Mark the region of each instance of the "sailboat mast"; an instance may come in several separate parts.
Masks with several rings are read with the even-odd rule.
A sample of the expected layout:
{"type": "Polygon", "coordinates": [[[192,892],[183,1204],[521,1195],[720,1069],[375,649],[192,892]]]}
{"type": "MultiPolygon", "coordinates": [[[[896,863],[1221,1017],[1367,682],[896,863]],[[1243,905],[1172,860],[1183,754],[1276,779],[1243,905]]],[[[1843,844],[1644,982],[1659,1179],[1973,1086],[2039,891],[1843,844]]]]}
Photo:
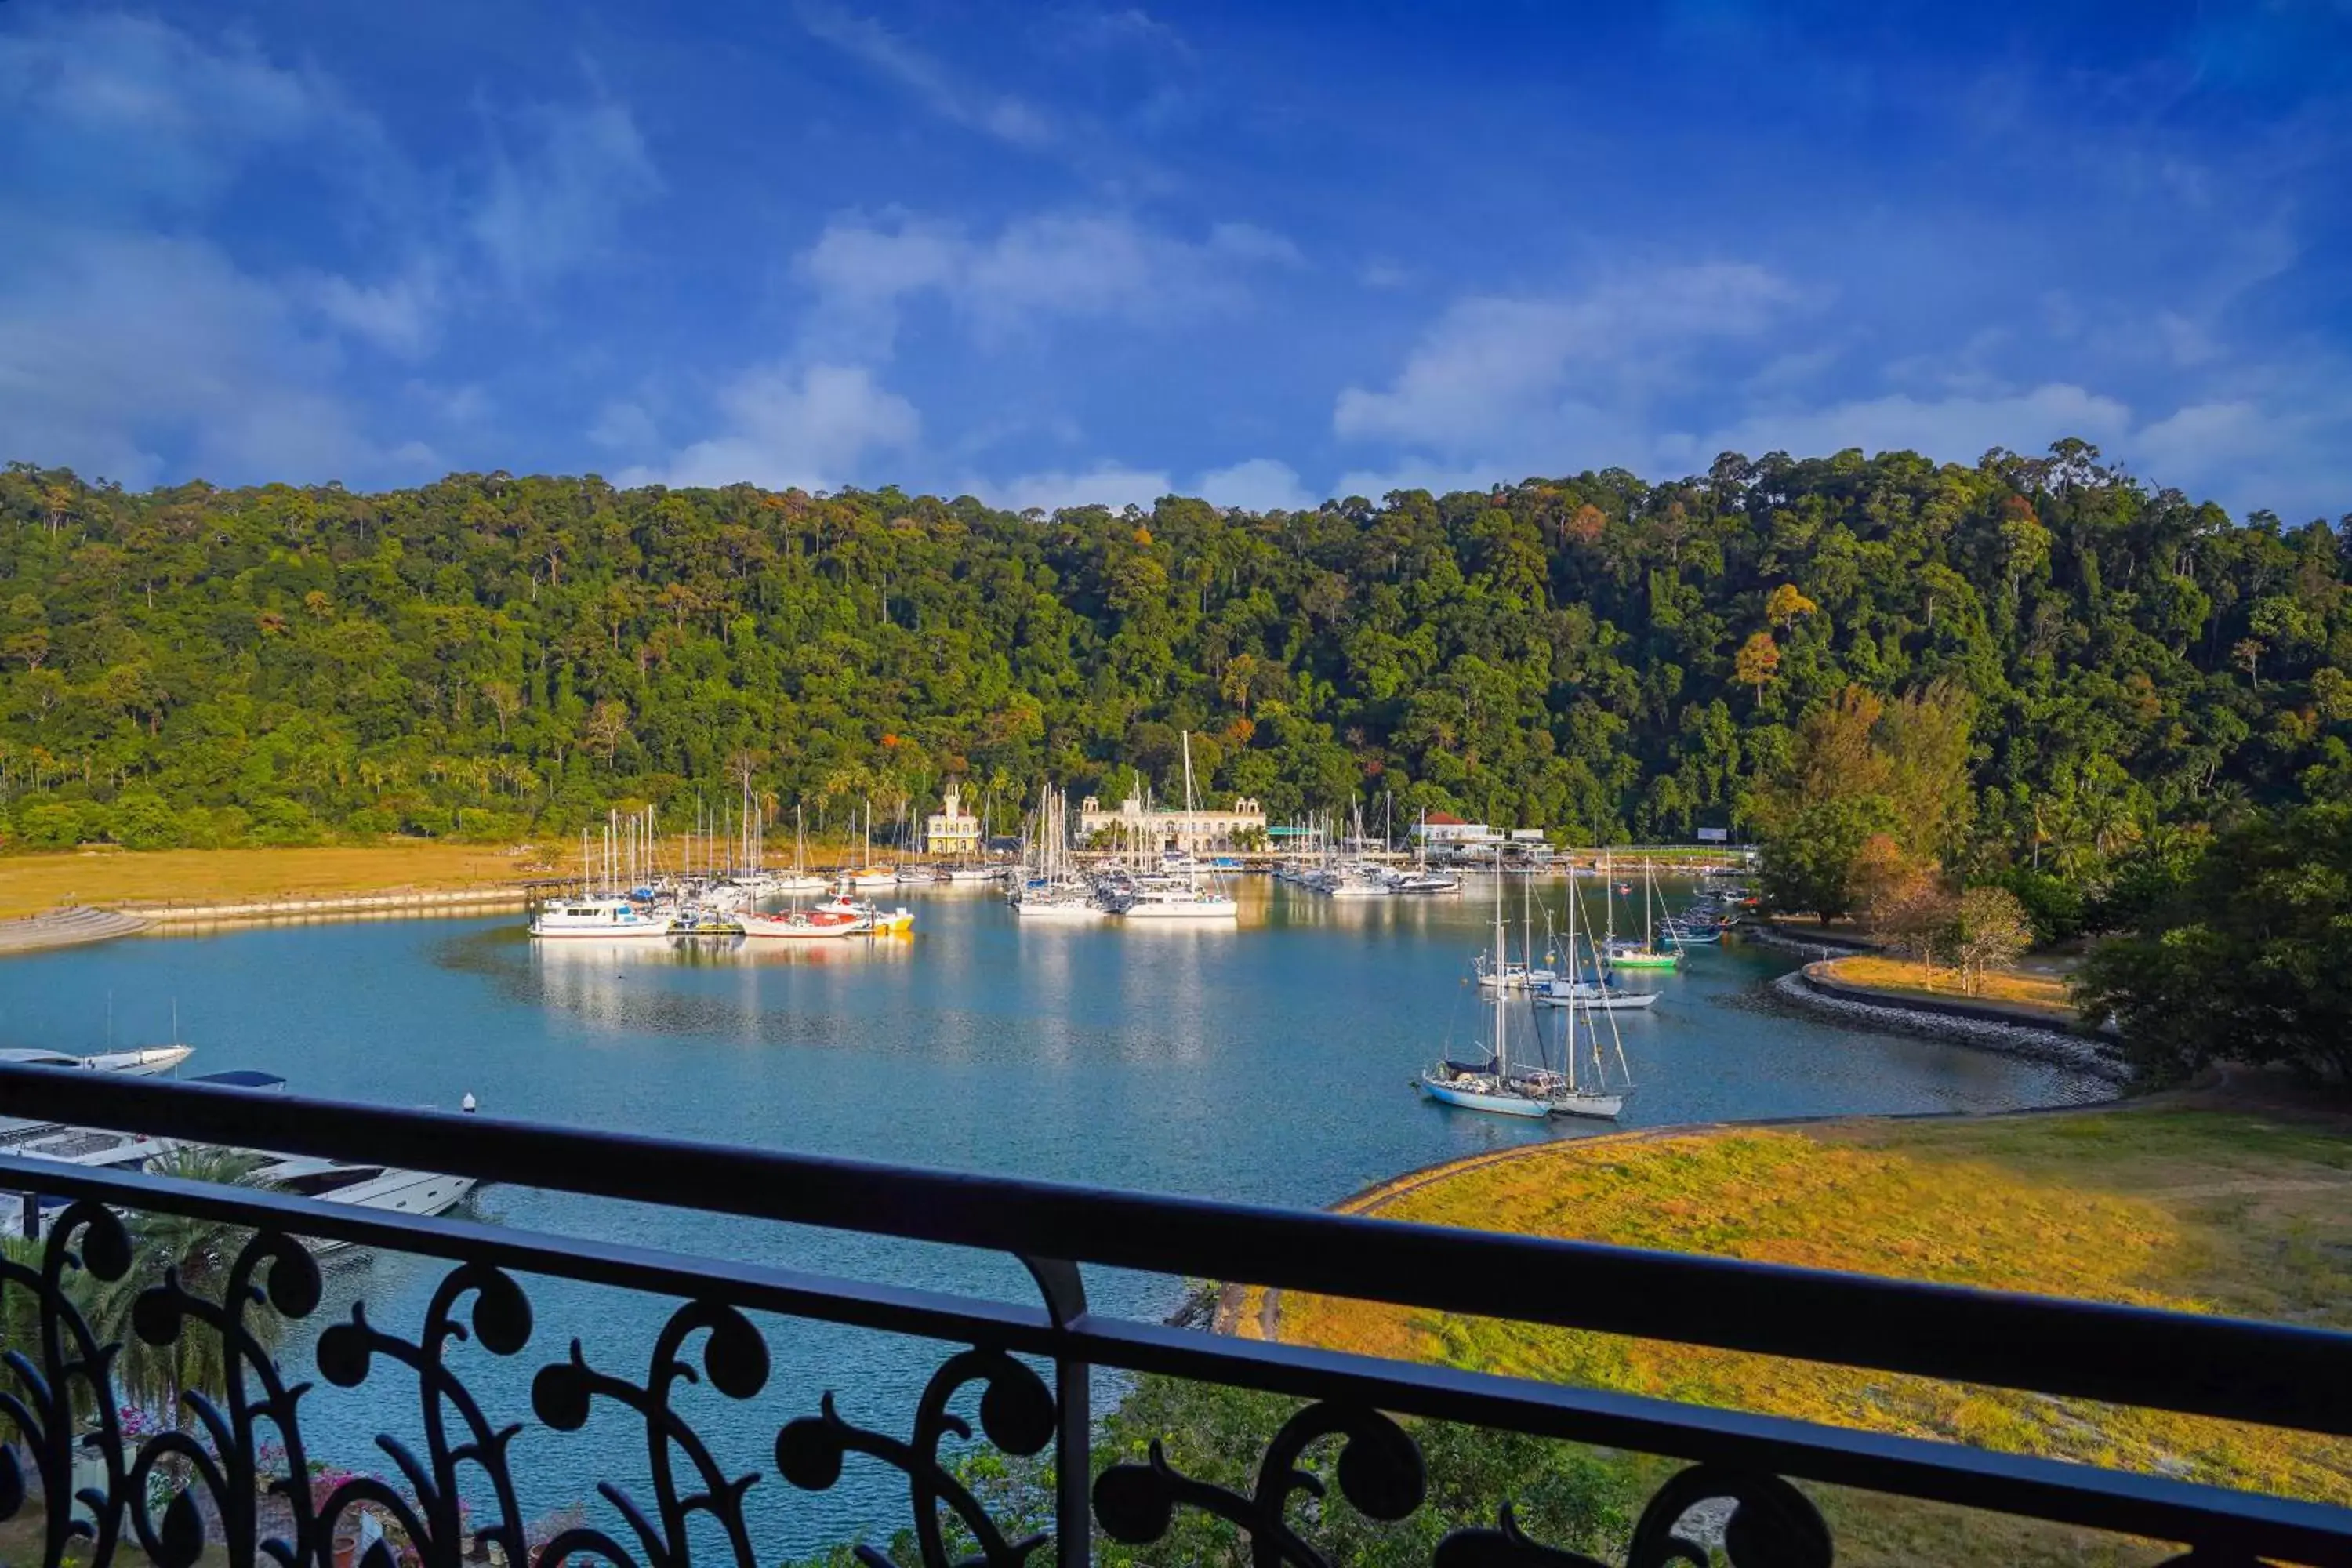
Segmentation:
{"type": "Polygon", "coordinates": [[[1507,1014],[1508,992],[1506,967],[1507,952],[1501,886],[1498,880],[1495,908],[1495,972],[1498,981],[1495,1000],[1493,1053],[1498,1076],[1505,1081],[1508,1081],[1507,1014]]]}

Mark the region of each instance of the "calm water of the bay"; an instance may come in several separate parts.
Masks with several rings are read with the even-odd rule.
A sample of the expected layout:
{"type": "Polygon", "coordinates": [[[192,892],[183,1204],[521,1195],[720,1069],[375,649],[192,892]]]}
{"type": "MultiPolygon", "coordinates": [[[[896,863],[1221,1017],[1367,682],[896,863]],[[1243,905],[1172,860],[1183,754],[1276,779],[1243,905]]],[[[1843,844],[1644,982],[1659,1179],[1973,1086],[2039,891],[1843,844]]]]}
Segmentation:
{"type": "MultiPolygon", "coordinates": [[[[182,1036],[201,1047],[188,1071],[251,1067],[285,1074],[298,1093],[448,1107],[470,1090],[488,1112],[578,1125],[1296,1206],[1323,1206],[1381,1177],[1483,1150],[1604,1130],[1599,1123],[1527,1124],[1423,1103],[1408,1079],[1444,1047],[1473,1048],[1485,1015],[1466,974],[1492,917],[1488,897],[1334,902],[1246,878],[1242,929],[1022,928],[992,893],[917,892],[918,934],[905,941],[689,951],[528,942],[517,919],[326,924],[130,941],[0,962],[0,1045],[95,1048],[111,1024],[117,1043],[165,1037],[175,1005],[182,1036]]],[[[1649,1014],[1619,1016],[1638,1089],[1626,1126],[1828,1113],[1989,1110],[2100,1098],[2103,1086],[2061,1069],[1918,1039],[1832,1027],[1759,1005],[1759,985],[1796,961],[1776,951],[1732,946],[1698,952],[1649,1014]]],[[[858,1459],[831,1494],[793,1495],[773,1474],[773,1431],[835,1388],[846,1417],[903,1435],[940,1346],[781,1321],[765,1325],[776,1367],[769,1390],[749,1406],[696,1388],[680,1398],[730,1471],[770,1475],[753,1492],[766,1560],[901,1522],[906,1495],[895,1474],[858,1459]]],[[[1026,1300],[1026,1276],[1002,1258],[494,1187],[470,1200],[471,1213],[517,1226],[1026,1300]]],[[[534,1279],[538,1328],[528,1350],[507,1362],[464,1346],[453,1358],[499,1419],[527,1417],[529,1374],[580,1337],[591,1363],[639,1382],[666,1302],[534,1279]]],[[[518,1447],[530,1513],[585,1502],[592,1520],[618,1528],[593,1481],[642,1475],[643,1436],[615,1410],[578,1436],[531,1431],[518,1447]]],[[[308,1394],[311,1429],[336,1459],[391,1474],[369,1437],[413,1431],[414,1394],[381,1370],[369,1385],[308,1394]]],[[[413,1331],[439,1272],[415,1259],[355,1256],[331,1264],[330,1300],[291,1348],[307,1371],[307,1333],[363,1297],[379,1326],[413,1331]]],[[[1105,1273],[1087,1281],[1097,1308],[1156,1318],[1176,1303],[1178,1282],[1105,1273]]]]}

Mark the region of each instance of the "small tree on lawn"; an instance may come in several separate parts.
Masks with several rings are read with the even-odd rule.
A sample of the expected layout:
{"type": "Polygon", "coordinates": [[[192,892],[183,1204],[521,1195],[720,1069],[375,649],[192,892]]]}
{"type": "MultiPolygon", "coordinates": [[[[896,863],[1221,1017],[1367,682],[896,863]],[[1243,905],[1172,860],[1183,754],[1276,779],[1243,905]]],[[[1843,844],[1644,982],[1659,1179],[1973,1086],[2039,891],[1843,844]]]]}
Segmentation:
{"type": "Polygon", "coordinates": [[[2032,947],[2032,925],[2021,900],[2004,888],[1977,887],[1967,889],[1960,897],[1952,929],[1951,948],[1960,969],[1963,990],[1976,994],[1984,971],[2008,965],[2032,947]]]}

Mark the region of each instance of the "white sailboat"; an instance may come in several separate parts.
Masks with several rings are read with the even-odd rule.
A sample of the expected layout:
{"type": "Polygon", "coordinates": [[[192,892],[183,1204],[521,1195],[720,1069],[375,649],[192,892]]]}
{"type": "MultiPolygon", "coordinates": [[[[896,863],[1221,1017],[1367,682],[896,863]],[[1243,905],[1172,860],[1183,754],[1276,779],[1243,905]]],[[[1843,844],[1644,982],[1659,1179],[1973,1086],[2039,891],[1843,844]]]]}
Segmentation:
{"type": "MultiPolygon", "coordinates": [[[[1537,1005],[1554,1008],[1580,1006],[1588,1010],[1621,1011],[1645,1010],[1655,1005],[1664,993],[1657,991],[1629,991],[1600,979],[1590,981],[1583,978],[1577,960],[1578,916],[1581,901],[1580,892],[1571,879],[1564,900],[1568,921],[1565,972],[1532,990],[1537,1005]]],[[[1585,935],[1590,944],[1590,924],[1587,921],[1585,935]]]]}
{"type": "Polygon", "coordinates": [[[1040,805],[1034,821],[1034,838],[1024,848],[1023,874],[1016,877],[1007,897],[1018,919],[1024,923],[1076,924],[1100,921],[1109,912],[1096,898],[1093,890],[1070,862],[1065,802],[1050,784],[1041,787],[1040,805]]]}
{"type": "MultiPolygon", "coordinates": [[[[1188,855],[1181,874],[1137,878],[1132,895],[1118,911],[1122,919],[1157,921],[1234,921],[1238,915],[1238,902],[1212,884],[1204,888],[1197,863],[1188,855]]],[[[1182,732],[1185,788],[1185,810],[1188,820],[1194,806],[1188,731],[1182,732]]]]}
{"type": "Polygon", "coordinates": [[[793,867],[790,872],[780,872],[767,879],[764,886],[776,892],[793,893],[824,891],[831,885],[826,878],[810,870],[806,862],[804,807],[795,803],[795,837],[793,867]]]}
{"type": "MultiPolygon", "coordinates": [[[[1426,1098],[1458,1108],[1523,1118],[1546,1118],[1552,1113],[1547,1099],[1529,1091],[1522,1075],[1514,1072],[1510,1058],[1510,996],[1499,993],[1492,1000],[1492,1021],[1486,1058],[1482,1061],[1464,1061],[1443,1058],[1415,1079],[1416,1089],[1426,1098]]],[[[1498,887],[1494,926],[1494,966],[1498,973],[1506,962],[1506,940],[1498,887]]]]}
{"type": "MultiPolygon", "coordinates": [[[[1611,968],[1632,970],[1671,970],[1678,967],[1684,953],[1678,938],[1668,929],[1669,946],[1657,946],[1654,910],[1655,900],[1654,870],[1645,859],[1643,892],[1643,934],[1640,943],[1613,936],[1613,879],[1608,879],[1612,926],[1611,934],[1601,949],[1603,958],[1611,968]]],[[[1608,876],[1604,858],[1604,879],[1608,876]]]]}

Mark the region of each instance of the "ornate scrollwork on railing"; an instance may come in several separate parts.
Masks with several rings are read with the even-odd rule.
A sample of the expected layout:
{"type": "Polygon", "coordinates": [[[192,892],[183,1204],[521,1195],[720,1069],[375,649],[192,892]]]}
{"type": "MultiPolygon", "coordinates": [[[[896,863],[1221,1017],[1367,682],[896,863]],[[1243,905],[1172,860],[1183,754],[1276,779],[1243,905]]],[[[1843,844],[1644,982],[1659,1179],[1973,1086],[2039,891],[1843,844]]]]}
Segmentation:
{"type": "MultiPolygon", "coordinates": [[[[658,1522],[649,1517],[623,1489],[601,1482],[598,1490],[623,1515],[654,1568],[688,1562],[688,1526],[691,1515],[703,1513],[720,1523],[739,1568],[751,1568],[756,1561],[743,1514],[743,1498],[758,1479],[756,1472],[730,1479],[698,1434],[669,1404],[676,1384],[701,1380],[681,1353],[692,1335],[708,1331],[702,1362],[710,1385],[731,1399],[750,1400],[766,1385],[771,1367],[765,1342],[749,1320],[732,1307],[693,1301],[673,1312],[656,1341],[646,1383],[642,1387],[589,1367],[575,1339],[567,1362],[552,1363],[539,1372],[532,1385],[532,1408],[552,1428],[572,1432],[586,1425],[594,1400],[601,1396],[635,1411],[644,1422],[658,1522]],[[684,1452],[700,1483],[700,1490],[680,1496],[672,1450],[684,1452]]],[[[620,1568],[630,1568],[636,1561],[606,1531],[584,1526],[565,1531],[548,1542],[538,1560],[541,1568],[559,1568],[575,1557],[599,1558],[620,1568]]]]}
{"type": "MultiPolygon", "coordinates": [[[[852,1425],[839,1416],[830,1392],[822,1398],[820,1415],[794,1420],[780,1433],[775,1448],[780,1471],[794,1485],[807,1490],[825,1490],[840,1479],[845,1455],[855,1451],[880,1459],[908,1476],[919,1546],[929,1568],[950,1568],[940,1510],[944,1502],[979,1545],[979,1554],[958,1561],[954,1568],[1017,1568],[1047,1540],[1042,1533],[1009,1542],[982,1504],[942,1463],[938,1448],[949,1435],[968,1441],[971,1426],[947,1409],[955,1394],[977,1380],[985,1384],[980,1404],[981,1430],[1003,1451],[1025,1458],[1041,1452],[1054,1438],[1055,1409],[1053,1394],[1034,1370],[1003,1352],[973,1348],[953,1356],[930,1378],[920,1403],[911,1444],[852,1425]]],[[[888,1568],[889,1559],[861,1544],[856,1555],[874,1568],[888,1568]]]]}
{"type": "MultiPolygon", "coordinates": [[[[1831,1568],[1832,1551],[1830,1531],[1812,1504],[1795,1487],[1778,1478],[1702,1465],[1679,1472],[1652,1497],[1636,1523],[1628,1550],[1626,1568],[1658,1568],[1675,1563],[1707,1568],[1711,1559],[1707,1546],[1675,1532],[1693,1507],[1727,1501],[1732,1506],[1722,1525],[1722,1551],[1733,1568],[1831,1568]]],[[[1433,1553],[1433,1568],[1607,1568],[1592,1557],[1540,1544],[1526,1535],[1506,1505],[1497,1529],[1465,1529],[1451,1532],[1433,1553]]]]}
{"type": "Polygon", "coordinates": [[[127,1508],[143,1551],[162,1568],[188,1568],[203,1552],[205,1533],[194,1488],[208,1495],[236,1563],[250,1563],[259,1526],[257,1505],[266,1489],[286,1496],[294,1511],[294,1542],[274,1537],[257,1548],[283,1564],[299,1563],[311,1529],[308,1492],[289,1479],[304,1473],[297,1406],[307,1384],[286,1384],[273,1355],[248,1322],[249,1309],[264,1302],[288,1320],[306,1317],[320,1301],[320,1279],[314,1259],[301,1243],[276,1231],[252,1236],[231,1266],[226,1287],[217,1302],[186,1290],[174,1269],[167,1269],[163,1283],[142,1293],[131,1309],[131,1328],[141,1340],[157,1348],[176,1344],[193,1323],[204,1325],[220,1342],[226,1412],[202,1393],[185,1391],[179,1397],[209,1444],[186,1430],[165,1430],[142,1444],[115,1495],[127,1508]],[[287,1453],[289,1477],[266,1479],[259,1471],[260,1426],[265,1422],[278,1433],[287,1453]],[[174,1468],[183,1473],[159,1523],[150,1517],[150,1504],[160,1468],[167,1477],[174,1468]]]}
{"type": "MultiPolygon", "coordinates": [[[[528,1299],[511,1278],[493,1266],[461,1264],[444,1279],[431,1300],[419,1340],[412,1342],[383,1332],[368,1321],[362,1304],[353,1305],[351,1320],[328,1329],[318,1341],[317,1360],[321,1374],[338,1386],[354,1387],[365,1379],[378,1356],[405,1365],[416,1375],[428,1456],[422,1463],[406,1446],[383,1434],[375,1439],[410,1486],[409,1498],[374,1476],[350,1476],[320,1499],[310,1524],[310,1544],[323,1563],[343,1515],[362,1505],[379,1508],[397,1523],[423,1562],[456,1563],[463,1530],[460,1467],[471,1463],[488,1479],[500,1517],[478,1533],[478,1541],[499,1543],[511,1563],[522,1561],[526,1542],[506,1451],[521,1426],[493,1427],[468,1390],[444,1362],[445,1348],[469,1336],[457,1316],[458,1304],[472,1294],[471,1337],[492,1354],[513,1355],[528,1343],[533,1322],[528,1299]],[[455,1411],[465,1436],[453,1445],[444,1410],[455,1411]]],[[[289,1466],[298,1463],[297,1437],[289,1434],[289,1466]]],[[[308,1510],[297,1501],[298,1521],[308,1510]]]]}
{"type": "MultiPolygon", "coordinates": [[[[1298,1533],[1287,1516],[1293,1494],[1324,1497],[1322,1481],[1297,1464],[1308,1444],[1335,1434],[1347,1438],[1335,1467],[1341,1494],[1363,1515],[1379,1522],[1403,1520],[1422,1505],[1427,1481],[1418,1446],[1398,1424],[1375,1412],[1317,1404],[1293,1415],[1270,1444],[1250,1495],[1198,1480],[1171,1468],[1159,1442],[1152,1443],[1148,1463],[1114,1466],[1098,1478],[1094,1493],[1095,1516],[1110,1537],[1129,1544],[1149,1544],[1167,1535],[1178,1506],[1191,1507],[1228,1521],[1249,1535],[1253,1561],[1262,1567],[1330,1568],[1326,1555],[1298,1533]]],[[[1707,1568],[1708,1550],[1675,1531],[1693,1507],[1715,1501],[1732,1505],[1722,1527],[1722,1551],[1735,1568],[1831,1568],[1831,1536],[1816,1510],[1794,1487],[1779,1479],[1701,1465],[1679,1473],[1652,1498],[1633,1530],[1625,1568],[1664,1568],[1674,1562],[1707,1568]]],[[[1543,1544],[1527,1535],[1507,1504],[1496,1527],[1454,1530],[1433,1552],[1433,1568],[1609,1568],[1591,1556],[1543,1544]]]]}
{"type": "MultiPolygon", "coordinates": [[[[78,1495],[96,1523],[77,1519],[69,1507],[49,1506],[45,1518],[45,1563],[61,1562],[68,1543],[78,1536],[92,1541],[89,1560],[100,1564],[110,1559],[120,1530],[119,1499],[125,1491],[121,1420],[112,1392],[111,1366],[121,1347],[101,1342],[66,1289],[65,1270],[69,1265],[105,1283],[123,1279],[132,1261],[128,1236],[120,1219],[100,1205],[77,1202],[52,1226],[37,1268],[0,1257],[0,1296],[10,1290],[31,1292],[40,1361],[12,1346],[0,1360],[16,1379],[16,1390],[0,1390],[0,1414],[14,1423],[23,1447],[31,1457],[44,1499],[62,1500],[76,1496],[72,1481],[80,1414],[89,1410],[98,1427],[92,1437],[106,1466],[105,1490],[86,1489],[78,1495]]],[[[14,1518],[28,1497],[15,1444],[0,1449],[0,1519],[14,1518]]]]}
{"type": "Polygon", "coordinates": [[[1286,1563],[1303,1568],[1329,1568],[1326,1557],[1295,1531],[1286,1515],[1293,1494],[1324,1497],[1323,1482],[1297,1463],[1309,1444],[1334,1434],[1346,1437],[1336,1466],[1340,1492],[1359,1511],[1376,1521],[1401,1521],[1420,1507],[1426,1491],[1426,1473],[1418,1447],[1396,1423],[1376,1411],[1319,1403],[1298,1411],[1277,1433],[1262,1462],[1255,1489],[1249,1496],[1182,1475],[1169,1465],[1160,1443],[1152,1442],[1148,1463],[1114,1466],[1098,1477],[1094,1492],[1095,1517],[1114,1540],[1145,1545],[1167,1534],[1177,1506],[1189,1506],[1227,1520],[1250,1535],[1254,1561],[1265,1568],[1286,1563]]]}

